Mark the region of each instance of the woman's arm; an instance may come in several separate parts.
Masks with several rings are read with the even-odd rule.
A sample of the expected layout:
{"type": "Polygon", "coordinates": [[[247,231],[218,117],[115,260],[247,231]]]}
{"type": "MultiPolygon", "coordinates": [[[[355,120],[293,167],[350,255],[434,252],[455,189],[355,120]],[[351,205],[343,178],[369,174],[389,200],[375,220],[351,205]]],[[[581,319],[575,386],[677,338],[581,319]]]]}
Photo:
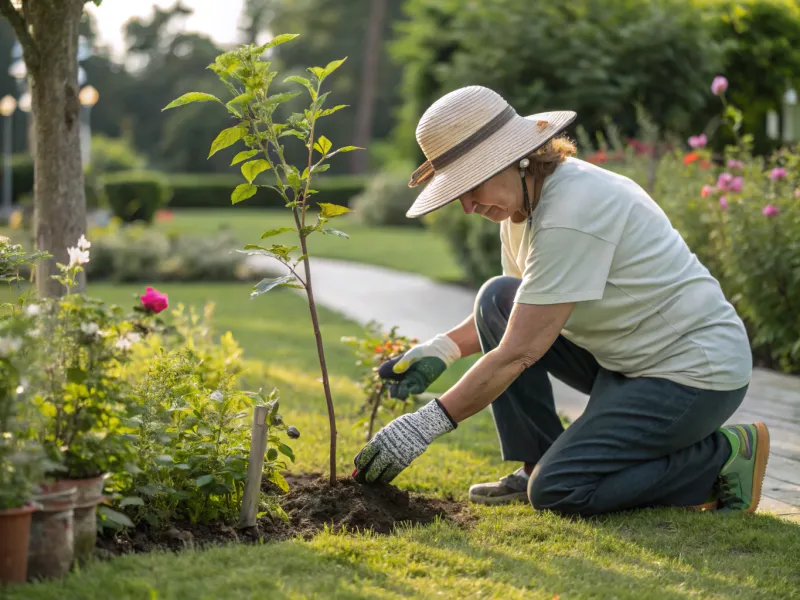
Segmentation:
{"type": "MultiPolygon", "coordinates": [[[[452,419],[458,423],[478,412],[495,400],[522,372],[541,358],[556,339],[571,313],[575,303],[549,305],[514,304],[506,332],[499,346],[479,359],[460,381],[439,399],[452,419]]],[[[454,330],[466,336],[468,326],[466,321],[454,330]]],[[[477,333],[473,320],[472,330],[477,343],[477,333]]],[[[457,339],[452,338],[461,346],[457,339]]]]}
{"type": "Polygon", "coordinates": [[[460,350],[462,358],[478,353],[481,349],[479,338],[475,323],[474,314],[472,314],[457,326],[446,333],[458,346],[460,350]]]}

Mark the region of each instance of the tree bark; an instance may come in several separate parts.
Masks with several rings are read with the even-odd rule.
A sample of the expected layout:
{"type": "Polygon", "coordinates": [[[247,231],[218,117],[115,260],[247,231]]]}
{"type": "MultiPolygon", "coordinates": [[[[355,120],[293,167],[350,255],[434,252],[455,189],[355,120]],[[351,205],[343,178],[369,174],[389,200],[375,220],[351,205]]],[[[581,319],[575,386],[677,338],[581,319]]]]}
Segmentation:
{"type": "MultiPolygon", "coordinates": [[[[382,51],[383,29],[388,0],[371,0],[371,8],[366,47],[364,57],[364,64],[359,102],[356,116],[354,145],[367,149],[372,136],[373,117],[379,60],[382,51]]],[[[363,152],[353,152],[351,156],[351,170],[355,173],[365,173],[367,169],[367,154],[363,152]]]]}
{"type": "MultiPolygon", "coordinates": [[[[80,21],[83,9],[84,0],[28,0],[24,5],[24,18],[35,43],[35,56],[23,45],[23,56],[28,67],[35,143],[34,160],[34,227],[36,248],[52,253],[53,258],[38,265],[36,275],[37,291],[43,297],[54,297],[63,293],[63,288],[50,276],[58,272],[55,262],[68,263],[67,248],[76,244],[87,228],[84,180],[80,148],[80,113],[77,54],[80,21]]],[[[79,289],[83,289],[85,278],[81,276],[79,289]]]]}

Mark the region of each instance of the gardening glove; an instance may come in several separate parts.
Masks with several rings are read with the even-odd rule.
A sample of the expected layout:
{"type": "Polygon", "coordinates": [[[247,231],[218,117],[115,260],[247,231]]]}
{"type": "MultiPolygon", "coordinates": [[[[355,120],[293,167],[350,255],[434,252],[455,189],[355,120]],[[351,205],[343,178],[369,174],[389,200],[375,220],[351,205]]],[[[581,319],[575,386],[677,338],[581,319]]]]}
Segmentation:
{"type": "Polygon", "coordinates": [[[381,378],[393,381],[389,388],[391,397],[406,400],[410,394],[419,394],[423,392],[454,362],[462,356],[457,344],[447,334],[440,334],[421,344],[416,345],[403,354],[383,363],[377,372],[381,378]]]}
{"type": "Polygon", "coordinates": [[[359,483],[389,483],[415,459],[423,453],[434,439],[456,428],[457,424],[448,414],[438,399],[434,399],[415,412],[402,415],[385,426],[363,448],[354,459],[355,469],[353,476],[359,483]]]}

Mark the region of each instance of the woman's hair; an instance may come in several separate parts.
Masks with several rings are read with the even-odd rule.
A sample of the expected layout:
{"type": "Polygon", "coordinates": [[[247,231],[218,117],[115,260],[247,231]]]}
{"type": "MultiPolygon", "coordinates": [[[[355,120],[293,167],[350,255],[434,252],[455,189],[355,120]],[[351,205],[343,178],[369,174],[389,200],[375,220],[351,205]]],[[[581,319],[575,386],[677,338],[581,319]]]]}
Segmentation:
{"type": "Polygon", "coordinates": [[[530,163],[528,170],[537,178],[543,178],[552,174],[556,169],[558,165],[565,161],[567,157],[575,155],[577,151],[575,144],[566,137],[561,136],[552,139],[528,156],[530,163]]]}

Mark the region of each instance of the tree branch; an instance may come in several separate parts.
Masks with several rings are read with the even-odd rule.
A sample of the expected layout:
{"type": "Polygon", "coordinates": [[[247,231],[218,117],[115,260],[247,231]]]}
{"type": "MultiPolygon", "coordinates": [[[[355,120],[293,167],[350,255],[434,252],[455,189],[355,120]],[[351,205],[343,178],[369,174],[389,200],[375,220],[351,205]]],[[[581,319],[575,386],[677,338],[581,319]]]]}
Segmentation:
{"type": "MultiPolygon", "coordinates": [[[[23,14],[12,5],[11,0],[0,0],[0,12],[8,21],[11,25],[24,51],[24,55],[26,59],[26,63],[38,61],[38,46],[28,30],[28,26],[23,14]]],[[[31,63],[27,66],[31,68],[31,63]]]]}

